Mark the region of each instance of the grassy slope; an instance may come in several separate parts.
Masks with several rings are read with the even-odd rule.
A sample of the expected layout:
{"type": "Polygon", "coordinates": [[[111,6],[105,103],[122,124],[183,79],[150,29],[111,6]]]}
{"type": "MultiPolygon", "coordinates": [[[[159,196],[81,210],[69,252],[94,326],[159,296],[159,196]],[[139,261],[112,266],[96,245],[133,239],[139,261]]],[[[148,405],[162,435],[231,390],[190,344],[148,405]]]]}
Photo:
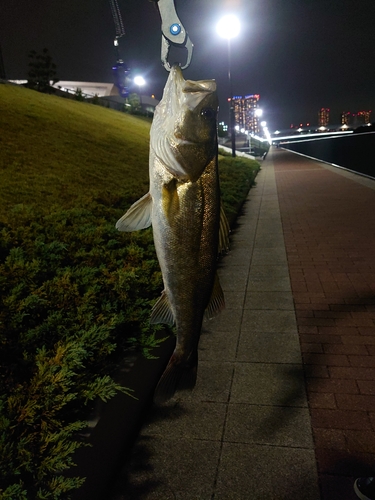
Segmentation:
{"type": "Polygon", "coordinates": [[[4,217],[5,210],[15,203],[31,204],[47,209],[57,201],[68,207],[78,198],[94,197],[100,192],[120,193],[125,186],[130,195],[134,191],[134,198],[147,190],[148,152],[148,143],[150,123],[141,119],[97,106],[38,93],[34,91],[9,85],[0,85],[0,173],[1,177],[0,190],[0,217],[4,217]]]}

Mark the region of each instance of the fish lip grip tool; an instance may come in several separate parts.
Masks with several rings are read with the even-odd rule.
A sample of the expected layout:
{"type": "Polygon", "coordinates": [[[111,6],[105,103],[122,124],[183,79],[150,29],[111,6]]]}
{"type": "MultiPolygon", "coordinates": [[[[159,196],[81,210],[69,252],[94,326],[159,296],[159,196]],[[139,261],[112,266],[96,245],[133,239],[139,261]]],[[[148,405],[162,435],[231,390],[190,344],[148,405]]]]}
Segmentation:
{"type": "Polygon", "coordinates": [[[162,22],[162,33],[161,56],[161,61],[164,67],[168,71],[170,71],[172,66],[168,61],[168,57],[171,45],[182,47],[187,49],[187,59],[185,65],[181,67],[182,70],[187,68],[191,62],[193,50],[193,45],[189,37],[176,12],[174,0],[158,0],[157,2],[162,22]]]}

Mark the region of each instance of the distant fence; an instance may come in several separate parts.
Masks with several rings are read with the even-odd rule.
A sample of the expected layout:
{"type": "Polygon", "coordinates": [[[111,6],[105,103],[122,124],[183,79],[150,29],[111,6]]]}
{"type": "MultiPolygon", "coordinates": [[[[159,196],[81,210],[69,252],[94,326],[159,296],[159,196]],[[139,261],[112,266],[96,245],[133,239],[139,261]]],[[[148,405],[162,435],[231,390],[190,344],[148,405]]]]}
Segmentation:
{"type": "Polygon", "coordinates": [[[375,131],[368,133],[362,133],[324,138],[291,142],[281,143],[280,146],[298,153],[338,166],[375,178],[375,131]]]}

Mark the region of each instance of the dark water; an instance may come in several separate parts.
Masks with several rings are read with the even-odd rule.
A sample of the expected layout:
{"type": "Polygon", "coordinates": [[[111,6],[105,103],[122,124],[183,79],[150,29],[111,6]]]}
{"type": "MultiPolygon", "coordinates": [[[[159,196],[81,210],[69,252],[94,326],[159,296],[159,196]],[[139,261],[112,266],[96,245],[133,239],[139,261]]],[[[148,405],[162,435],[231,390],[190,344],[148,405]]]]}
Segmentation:
{"type": "Polygon", "coordinates": [[[375,132],[354,134],[345,136],[325,138],[315,140],[281,144],[284,148],[307,155],[308,156],[334,164],[375,178],[375,132]]]}

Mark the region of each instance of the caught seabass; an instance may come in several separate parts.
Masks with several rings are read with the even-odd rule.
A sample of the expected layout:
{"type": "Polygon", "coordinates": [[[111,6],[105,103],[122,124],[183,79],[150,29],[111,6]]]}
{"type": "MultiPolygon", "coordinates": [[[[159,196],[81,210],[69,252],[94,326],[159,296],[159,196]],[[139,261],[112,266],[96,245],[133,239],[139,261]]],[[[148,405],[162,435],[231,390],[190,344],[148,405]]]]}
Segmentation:
{"type": "Polygon", "coordinates": [[[150,186],[149,192],[130,207],[126,214],[117,222],[116,227],[121,231],[136,231],[152,225],[154,242],[163,277],[164,289],[151,314],[151,323],[176,324],[176,347],[155,391],[154,401],[161,403],[171,398],[177,390],[192,389],[196,381],[198,358],[198,345],[204,314],[211,318],[224,307],[224,297],[216,274],[217,254],[228,246],[229,227],[220,205],[220,197],[217,154],[217,133],[216,124],[218,104],[215,80],[192,81],[184,80],[180,67],[174,66],[170,72],[161,101],[156,108],[150,134],[150,155],[149,164],[150,186]]]}

